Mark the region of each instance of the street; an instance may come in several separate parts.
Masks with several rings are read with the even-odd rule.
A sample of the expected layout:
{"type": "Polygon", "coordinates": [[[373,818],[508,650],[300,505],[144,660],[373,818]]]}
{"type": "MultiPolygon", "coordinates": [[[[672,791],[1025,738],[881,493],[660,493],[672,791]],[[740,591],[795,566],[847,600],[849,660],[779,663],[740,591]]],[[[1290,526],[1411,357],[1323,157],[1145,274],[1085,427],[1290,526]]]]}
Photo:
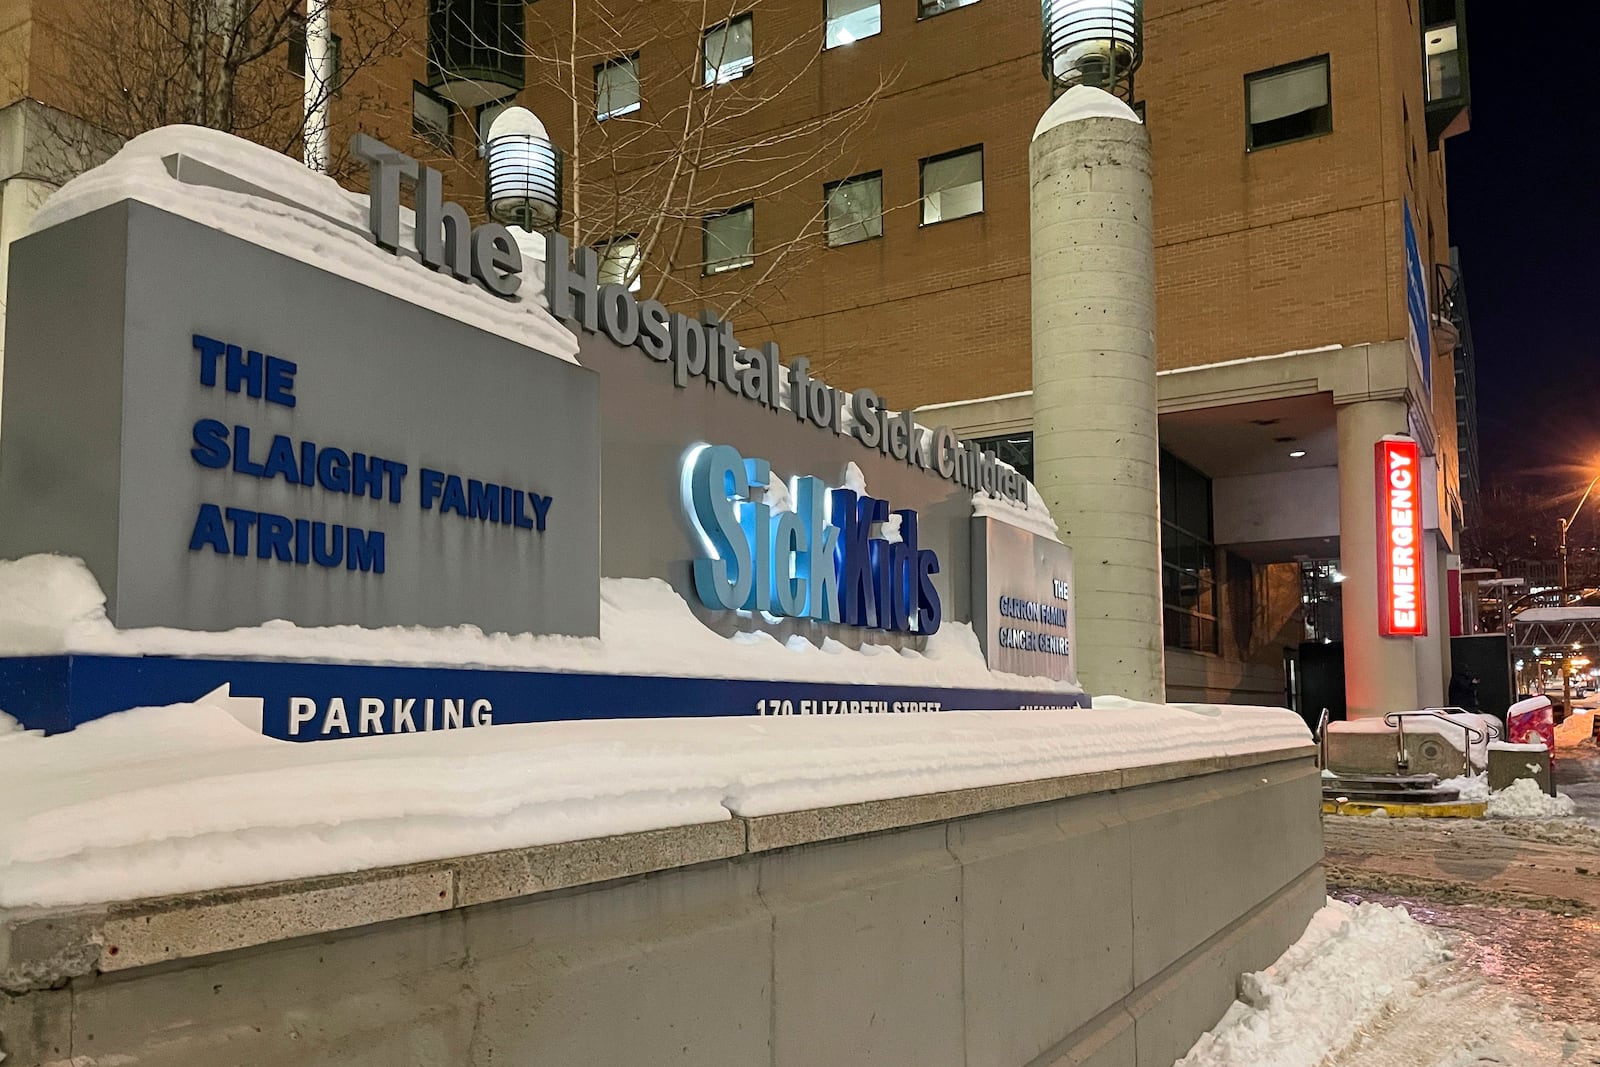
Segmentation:
{"type": "Polygon", "coordinates": [[[1426,976],[1428,993],[1402,1001],[1364,1036],[1361,1050],[1333,1061],[1343,1066],[1411,1063],[1486,1064],[1600,1063],[1600,751],[1591,743],[1559,752],[1556,785],[1579,803],[1578,818],[1558,821],[1383,819],[1327,816],[1324,821],[1329,892],[1340,900],[1403,906],[1415,919],[1445,933],[1455,957],[1426,976]]]}

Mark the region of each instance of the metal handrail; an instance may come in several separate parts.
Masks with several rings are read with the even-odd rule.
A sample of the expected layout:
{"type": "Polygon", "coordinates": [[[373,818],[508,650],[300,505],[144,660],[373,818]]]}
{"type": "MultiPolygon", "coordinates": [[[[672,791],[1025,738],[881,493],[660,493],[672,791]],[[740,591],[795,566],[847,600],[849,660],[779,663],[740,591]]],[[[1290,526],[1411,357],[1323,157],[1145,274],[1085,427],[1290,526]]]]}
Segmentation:
{"type": "Polygon", "coordinates": [[[1327,728],[1331,718],[1331,709],[1325,706],[1320,714],[1314,734],[1314,739],[1318,742],[1319,754],[1319,769],[1326,770],[1328,766],[1327,755],[1327,728]]]}
{"type": "Polygon", "coordinates": [[[1467,742],[1464,753],[1464,776],[1471,776],[1473,770],[1471,760],[1471,748],[1474,743],[1485,743],[1489,740],[1486,733],[1450,718],[1439,710],[1425,710],[1387,713],[1384,717],[1385,724],[1397,729],[1397,769],[1403,771],[1409,768],[1409,758],[1405,742],[1404,720],[1409,717],[1425,717],[1434,718],[1464,729],[1467,742]]]}

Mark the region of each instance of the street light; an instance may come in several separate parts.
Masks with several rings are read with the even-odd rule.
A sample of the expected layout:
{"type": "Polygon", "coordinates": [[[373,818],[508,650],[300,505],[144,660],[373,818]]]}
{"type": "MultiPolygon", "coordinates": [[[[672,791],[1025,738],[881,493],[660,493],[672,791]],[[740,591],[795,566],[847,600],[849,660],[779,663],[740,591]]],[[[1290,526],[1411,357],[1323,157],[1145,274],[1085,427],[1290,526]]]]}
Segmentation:
{"type": "Polygon", "coordinates": [[[549,140],[544,125],[526,108],[515,106],[502,111],[492,122],[486,138],[485,196],[488,213],[496,220],[530,232],[549,233],[559,226],[562,208],[563,155],[549,140]]]}
{"type": "Polygon", "coordinates": [[[1600,481],[1600,474],[1596,474],[1589,482],[1571,516],[1567,518],[1559,520],[1559,541],[1558,548],[1560,597],[1564,601],[1568,584],[1568,555],[1567,536],[1569,528],[1593,489],[1596,483],[1600,481]]]}
{"type": "Polygon", "coordinates": [[[1042,0],[1043,71],[1055,97],[1080,83],[1100,88],[1131,103],[1133,96],[1133,76],[1143,57],[1143,0],[1042,0]]]}

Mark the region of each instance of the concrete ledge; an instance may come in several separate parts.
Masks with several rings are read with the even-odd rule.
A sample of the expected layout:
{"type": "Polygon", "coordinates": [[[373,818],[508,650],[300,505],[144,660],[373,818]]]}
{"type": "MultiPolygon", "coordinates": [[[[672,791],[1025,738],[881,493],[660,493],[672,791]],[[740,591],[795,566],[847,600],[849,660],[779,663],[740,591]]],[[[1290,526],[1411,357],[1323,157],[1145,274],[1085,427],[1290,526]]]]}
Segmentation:
{"type": "Polygon", "coordinates": [[[0,990],[19,992],[47,988],[78,976],[127,970],[434,913],[804,845],[912,827],[1098,793],[1108,793],[1259,766],[1312,760],[1316,747],[1310,744],[1284,749],[1194,760],[747,818],[481,854],[387,869],[80,908],[0,910],[0,990]]]}

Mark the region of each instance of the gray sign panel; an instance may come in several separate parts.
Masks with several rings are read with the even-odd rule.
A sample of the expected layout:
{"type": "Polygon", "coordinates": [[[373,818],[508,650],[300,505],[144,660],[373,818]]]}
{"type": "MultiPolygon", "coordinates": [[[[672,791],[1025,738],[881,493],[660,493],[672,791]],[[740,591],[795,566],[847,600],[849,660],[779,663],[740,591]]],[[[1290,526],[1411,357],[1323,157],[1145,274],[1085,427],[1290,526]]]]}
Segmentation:
{"type": "Polygon", "coordinates": [[[595,373],[151,206],[125,201],[25,238],[13,245],[0,444],[0,558],[54,551],[83,557],[102,584],[116,625],[220,629],[282,618],[306,625],[477,625],[488,631],[590,633],[598,632],[600,393],[595,373]]]}
{"type": "Polygon", "coordinates": [[[1073,558],[1069,547],[991,518],[980,517],[971,519],[972,556],[971,575],[973,623],[991,668],[1008,672],[1075,682],[1074,637],[1075,612],[1072,600],[1073,558]]]}

